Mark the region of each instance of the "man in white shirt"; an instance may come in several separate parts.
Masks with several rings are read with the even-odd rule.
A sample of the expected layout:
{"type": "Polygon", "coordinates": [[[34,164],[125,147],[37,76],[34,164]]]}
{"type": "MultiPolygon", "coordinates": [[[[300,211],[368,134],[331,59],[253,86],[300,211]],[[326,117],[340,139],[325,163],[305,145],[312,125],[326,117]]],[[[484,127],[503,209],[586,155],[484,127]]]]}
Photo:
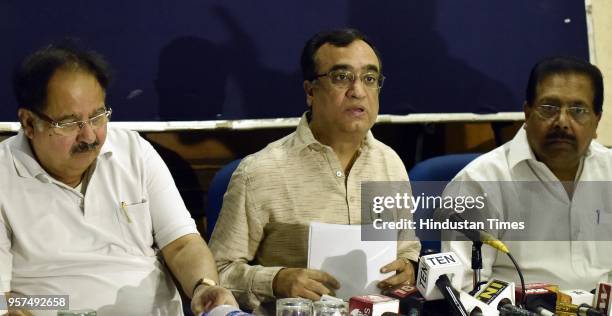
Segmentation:
{"type": "MultiPolygon", "coordinates": [[[[23,130],[0,144],[0,276],[0,290],[9,296],[26,295],[68,295],[68,309],[95,309],[99,315],[182,315],[181,301],[169,271],[177,279],[186,295],[192,298],[192,309],[196,314],[220,304],[238,305],[229,291],[216,285],[218,279],[215,262],[207,246],[198,233],[166,166],[150,144],[134,132],[106,128],[112,110],[105,103],[105,91],[109,81],[108,67],[101,57],[92,52],[84,52],[68,45],[51,45],[30,55],[14,74],[14,89],[19,106],[18,115],[23,130]]],[[[9,315],[23,315],[52,313],[39,306],[29,306],[28,310],[12,310],[9,315]]]]}
{"type": "MultiPolygon", "coordinates": [[[[600,71],[588,62],[568,57],[547,58],[535,65],[530,74],[524,106],[525,124],[511,141],[473,161],[453,179],[455,188],[469,188],[472,194],[487,192],[486,217],[510,221],[524,221],[525,229],[497,231],[504,240],[524,273],[526,282],[549,282],[567,289],[572,288],[593,289],[598,281],[607,281],[612,270],[611,247],[609,234],[612,230],[611,222],[601,221],[612,216],[609,209],[612,204],[606,181],[612,180],[612,152],[593,140],[601,116],[603,100],[603,80],[600,71]]],[[[511,262],[506,255],[484,245],[483,250],[483,280],[493,277],[518,282],[518,276],[511,262]]],[[[457,241],[445,241],[442,245],[443,251],[451,250],[459,254],[466,263],[470,262],[471,242],[457,241]]],[[[466,279],[463,286],[470,289],[471,283],[466,279]]]]}

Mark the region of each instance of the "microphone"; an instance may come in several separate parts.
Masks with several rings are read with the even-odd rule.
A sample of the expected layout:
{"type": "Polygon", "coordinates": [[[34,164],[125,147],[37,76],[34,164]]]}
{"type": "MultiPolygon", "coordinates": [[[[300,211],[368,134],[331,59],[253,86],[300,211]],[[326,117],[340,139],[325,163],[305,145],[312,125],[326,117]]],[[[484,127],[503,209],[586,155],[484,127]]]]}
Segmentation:
{"type": "MultiPolygon", "coordinates": [[[[452,229],[463,234],[469,239],[474,242],[481,242],[490,246],[502,252],[506,253],[510,252],[507,246],[493,235],[485,230],[457,228],[458,229],[452,229]]],[[[433,220],[437,222],[445,222],[462,224],[460,226],[467,226],[462,223],[469,222],[460,215],[460,214],[454,211],[450,210],[436,210],[433,216],[433,220]]]]}
{"type": "Polygon", "coordinates": [[[561,312],[575,314],[581,316],[605,316],[604,312],[594,309],[590,306],[586,304],[582,304],[578,305],[565,303],[558,303],[556,310],[557,313],[561,312]]]}
{"type": "Polygon", "coordinates": [[[473,283],[473,289],[472,293],[477,291],[480,286],[480,269],[482,269],[482,259],[480,249],[483,243],[488,245],[508,255],[515,267],[519,275],[522,284],[524,285],[524,278],[518,264],[510,252],[507,246],[493,235],[490,233],[482,229],[466,229],[460,227],[469,227],[468,222],[458,213],[452,210],[444,209],[435,210],[433,217],[434,221],[450,223],[451,222],[458,224],[452,229],[461,233],[473,242],[472,249],[472,269],[474,270],[473,283]]]}
{"type": "Polygon", "coordinates": [[[419,262],[419,268],[417,276],[417,289],[425,300],[439,300],[444,296],[451,306],[455,315],[464,315],[477,316],[481,315],[490,316],[500,315],[517,316],[531,316],[537,315],[513,305],[515,298],[515,288],[514,283],[497,280],[490,281],[474,298],[461,290],[458,294],[454,288],[461,288],[461,282],[464,272],[462,260],[452,252],[433,254],[433,255],[422,256],[419,262]]]}
{"type": "Polygon", "coordinates": [[[421,315],[424,313],[426,301],[420,294],[417,288],[413,286],[405,284],[401,284],[394,287],[383,291],[383,295],[395,298],[399,300],[399,310],[400,314],[412,316],[421,315]]]}
{"type": "Polygon", "coordinates": [[[443,300],[426,301],[415,286],[408,285],[404,284],[405,285],[398,285],[392,288],[383,291],[383,295],[395,298],[399,300],[400,304],[399,310],[401,315],[410,316],[416,316],[428,314],[435,315],[443,315],[448,313],[448,308],[447,303],[443,300]]]}
{"type": "MultiPolygon", "coordinates": [[[[513,304],[515,300],[515,286],[513,282],[509,282],[493,279],[485,287],[476,294],[475,298],[479,301],[499,312],[499,315],[516,316],[536,316],[533,312],[518,307],[513,304]]],[[[486,315],[490,315],[490,312],[483,314],[486,315]]]]}
{"type": "MultiPolygon", "coordinates": [[[[545,306],[539,306],[548,310],[554,310],[558,313],[569,313],[574,315],[587,316],[603,316],[604,314],[598,310],[593,308],[584,302],[594,298],[592,294],[582,290],[577,290],[565,291],[559,290],[559,286],[546,283],[534,283],[528,285],[528,292],[532,294],[536,290],[536,294],[541,293],[546,293],[543,291],[548,291],[556,294],[556,300],[554,309],[552,309],[552,298],[546,298],[545,306]]],[[[543,294],[547,296],[551,294],[543,294]]],[[[534,305],[533,301],[530,305],[534,305]]]]}
{"type": "Polygon", "coordinates": [[[447,301],[455,315],[463,315],[467,316],[467,312],[458,297],[455,288],[461,288],[464,271],[462,262],[457,255],[452,252],[448,252],[423,256],[419,259],[419,268],[417,276],[417,289],[426,300],[438,300],[443,298],[447,301]],[[452,282],[449,277],[452,276],[452,282]]]}
{"type": "Polygon", "coordinates": [[[460,258],[454,252],[448,252],[444,253],[434,254],[422,256],[419,261],[419,267],[417,275],[417,289],[426,300],[435,300],[444,299],[442,294],[435,284],[441,275],[446,275],[451,277],[450,283],[453,288],[461,288],[464,273],[463,264],[460,258]]]}
{"type": "MultiPolygon", "coordinates": [[[[555,315],[552,311],[556,311],[557,301],[557,294],[546,287],[552,286],[549,284],[535,283],[537,284],[527,284],[525,287],[525,297],[524,301],[527,309],[536,312],[537,315],[548,316],[555,315]]],[[[522,300],[522,291],[521,287],[517,287],[515,293],[518,301],[522,300]]]]}
{"type": "Polygon", "coordinates": [[[514,283],[500,280],[492,280],[473,297],[463,292],[461,294],[461,300],[466,307],[470,312],[470,316],[492,316],[496,315],[507,316],[536,316],[536,314],[530,311],[518,307],[513,304],[515,287],[514,283]]]}
{"type": "Polygon", "coordinates": [[[490,306],[499,306],[502,302],[506,303],[509,302],[512,304],[515,300],[515,287],[514,283],[498,280],[491,280],[485,287],[476,294],[475,298],[480,301],[490,306]]]}
{"type": "Polygon", "coordinates": [[[498,307],[500,312],[500,316],[536,316],[538,315],[532,312],[518,307],[508,302],[498,307]]]}
{"type": "Polygon", "coordinates": [[[468,312],[470,316],[496,316],[500,314],[495,308],[484,303],[464,291],[460,291],[460,299],[463,304],[468,312]]]}
{"type": "Polygon", "coordinates": [[[442,294],[447,302],[448,302],[454,315],[463,316],[469,316],[465,308],[459,298],[457,297],[456,292],[452,286],[450,281],[447,275],[443,274],[436,280],[435,284],[442,294]]]}
{"type": "MultiPolygon", "coordinates": [[[[461,301],[469,312],[471,316],[536,316],[536,314],[527,310],[515,306],[506,294],[502,294],[496,299],[489,301],[490,305],[462,291],[460,298],[461,301]]],[[[505,290],[505,292],[511,293],[511,291],[505,290]]]]}
{"type": "Polygon", "coordinates": [[[570,297],[571,299],[571,303],[576,305],[580,305],[584,304],[589,305],[593,304],[594,296],[594,294],[590,293],[590,292],[578,289],[573,289],[575,290],[564,290],[559,292],[562,293],[570,297]]]}
{"type": "MultiPolygon", "coordinates": [[[[384,295],[398,299],[400,302],[400,315],[410,316],[429,315],[444,315],[448,313],[448,305],[445,300],[426,301],[415,286],[408,285],[398,285],[383,292],[384,295]]],[[[478,300],[464,291],[459,291],[459,299],[470,316],[495,316],[500,315],[498,311],[478,300]]]]}
{"type": "Polygon", "coordinates": [[[607,316],[612,316],[612,302],[611,298],[612,288],[612,283],[600,282],[597,286],[594,298],[593,305],[596,309],[602,310],[607,316]]]}
{"type": "Polygon", "coordinates": [[[512,304],[515,300],[515,294],[514,296],[515,287],[514,283],[494,279],[487,283],[485,287],[475,294],[475,298],[479,301],[492,308],[499,311],[499,315],[526,315],[519,310],[512,304]]]}

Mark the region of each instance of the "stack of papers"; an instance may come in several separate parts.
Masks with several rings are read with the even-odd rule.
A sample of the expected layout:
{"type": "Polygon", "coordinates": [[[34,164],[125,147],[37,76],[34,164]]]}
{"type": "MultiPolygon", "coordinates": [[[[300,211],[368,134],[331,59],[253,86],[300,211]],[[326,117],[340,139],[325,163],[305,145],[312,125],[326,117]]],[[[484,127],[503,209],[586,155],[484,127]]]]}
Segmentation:
{"type": "Polygon", "coordinates": [[[347,299],[353,296],[381,293],[377,287],[378,282],[392,276],[395,272],[381,274],[379,269],[397,259],[397,241],[361,241],[361,225],[342,225],[318,223],[314,222],[310,224],[308,257],[308,268],[321,270],[330,274],[340,282],[341,288],[335,292],[338,298],[347,299]]]}

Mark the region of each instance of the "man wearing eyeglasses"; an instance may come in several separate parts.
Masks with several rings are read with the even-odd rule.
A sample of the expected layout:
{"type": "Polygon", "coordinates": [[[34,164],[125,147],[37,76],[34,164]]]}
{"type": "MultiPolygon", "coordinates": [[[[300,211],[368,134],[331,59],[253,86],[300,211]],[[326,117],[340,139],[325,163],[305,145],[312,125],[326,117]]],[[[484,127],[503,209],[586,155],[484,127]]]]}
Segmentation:
{"type": "MultiPolygon", "coordinates": [[[[524,228],[496,230],[498,237],[504,240],[523,271],[526,282],[548,282],[559,285],[564,289],[580,288],[588,290],[594,288],[599,281],[609,281],[612,271],[611,243],[612,219],[610,192],[612,176],[612,152],[595,141],[597,125],[601,117],[603,100],[603,78],[598,68],[585,61],[568,57],[553,57],[541,61],[533,67],[528,81],[524,106],[525,124],[510,142],[478,158],[461,171],[453,180],[457,187],[468,188],[478,195],[486,194],[487,204],[484,217],[524,223],[524,228]]],[[[491,248],[483,248],[483,279],[487,281],[490,276],[518,282],[518,276],[510,259],[502,253],[497,253],[491,248]]],[[[460,254],[466,262],[470,262],[470,243],[458,241],[443,242],[443,248],[452,250],[460,254]]],[[[463,283],[471,288],[472,282],[467,280],[463,283]]]]}
{"type": "Polygon", "coordinates": [[[38,302],[34,304],[11,304],[10,315],[51,314],[56,312],[43,309],[95,309],[98,315],[183,315],[181,300],[168,269],[180,284],[185,294],[192,297],[192,310],[197,313],[222,304],[238,305],[229,291],[216,285],[218,278],[215,263],[207,246],[200,236],[182,200],[167,168],[152,146],[135,132],[106,127],[112,111],[105,103],[105,94],[110,78],[107,65],[97,54],[80,50],[69,44],[48,46],[29,56],[17,69],[14,76],[14,89],[19,106],[18,115],[22,128],[17,135],[0,143],[0,286],[0,290],[11,297],[7,302],[29,302],[38,302]],[[31,295],[67,295],[48,300],[45,307],[31,295]]]}
{"type": "MultiPolygon", "coordinates": [[[[331,294],[342,285],[332,276],[322,271],[306,269],[309,225],[312,221],[339,224],[359,224],[361,220],[360,186],[363,181],[409,181],[402,162],[393,150],[375,139],[370,130],[376,120],[379,109],[379,97],[384,80],[380,57],[370,42],[358,31],[349,28],[318,33],[307,42],[302,52],[301,62],[304,89],[309,110],[303,115],[295,132],[269,145],[261,151],[243,159],[232,177],[210,244],[218,265],[222,285],[232,290],[242,306],[266,314],[272,313],[275,298],[300,297],[317,300],[324,294],[331,294]]],[[[418,241],[400,241],[398,247],[398,259],[381,268],[385,272],[397,272],[378,284],[383,288],[406,282],[414,282],[414,271],[411,262],[417,260],[420,248],[418,241]]]]}

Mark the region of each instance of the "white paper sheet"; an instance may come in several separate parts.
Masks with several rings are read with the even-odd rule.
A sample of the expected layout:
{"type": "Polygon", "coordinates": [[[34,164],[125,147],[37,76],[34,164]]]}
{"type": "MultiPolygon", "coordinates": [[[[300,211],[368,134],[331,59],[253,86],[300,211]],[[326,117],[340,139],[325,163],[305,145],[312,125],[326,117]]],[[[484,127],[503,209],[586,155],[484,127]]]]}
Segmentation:
{"type": "Polygon", "coordinates": [[[358,295],[375,294],[380,292],[376,286],[378,282],[394,274],[395,272],[384,274],[380,273],[380,268],[396,259],[397,255],[397,241],[361,241],[361,225],[342,225],[318,223],[314,222],[310,224],[308,257],[308,268],[322,270],[334,276],[341,283],[341,288],[336,291],[336,296],[343,299],[358,295]]]}

